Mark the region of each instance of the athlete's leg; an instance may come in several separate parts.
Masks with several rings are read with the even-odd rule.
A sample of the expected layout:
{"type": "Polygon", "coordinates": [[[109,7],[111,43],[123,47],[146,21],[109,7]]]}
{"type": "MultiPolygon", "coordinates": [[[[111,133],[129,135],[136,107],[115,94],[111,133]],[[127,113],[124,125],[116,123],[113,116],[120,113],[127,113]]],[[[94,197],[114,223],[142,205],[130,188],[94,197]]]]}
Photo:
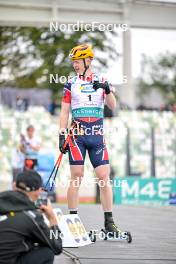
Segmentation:
{"type": "Polygon", "coordinates": [[[115,224],[113,219],[112,210],[113,202],[112,187],[109,180],[110,168],[108,154],[105,143],[102,140],[102,144],[98,145],[98,143],[96,146],[89,149],[89,156],[92,164],[95,170],[96,176],[98,180],[100,188],[100,197],[104,213],[104,220],[105,230],[108,232],[112,233],[116,236],[118,236],[119,232],[120,232],[118,228],[115,224]]]}
{"type": "Polygon", "coordinates": [[[112,212],[112,204],[113,200],[112,195],[112,188],[109,181],[110,169],[108,153],[104,140],[103,136],[99,135],[97,136],[91,136],[89,140],[90,142],[92,139],[93,144],[91,146],[88,150],[90,160],[95,170],[96,176],[99,182],[100,192],[100,197],[103,209],[106,212],[112,212]]]}
{"type": "Polygon", "coordinates": [[[99,182],[100,192],[100,196],[101,202],[104,212],[112,212],[113,197],[112,192],[112,188],[109,181],[110,167],[109,163],[104,165],[101,165],[95,168],[95,170],[96,176],[99,182]]]}
{"type": "Polygon", "coordinates": [[[110,168],[109,164],[105,164],[107,165],[101,165],[95,168],[96,176],[97,177],[99,181],[100,191],[100,197],[102,205],[104,212],[104,223],[106,232],[111,233],[118,237],[120,231],[118,227],[115,224],[113,219],[112,210],[113,202],[112,187],[109,181],[110,168]]]}
{"type": "Polygon", "coordinates": [[[77,211],[79,202],[79,189],[83,175],[84,175],[84,165],[70,165],[71,178],[70,181],[69,187],[67,192],[68,208],[71,212],[77,211]]]}
{"type": "Polygon", "coordinates": [[[86,152],[86,148],[85,148],[83,139],[79,136],[77,139],[73,138],[72,139],[69,143],[69,159],[71,176],[69,186],[67,193],[68,207],[70,213],[77,213],[79,201],[79,189],[84,172],[84,163],[86,152]]]}

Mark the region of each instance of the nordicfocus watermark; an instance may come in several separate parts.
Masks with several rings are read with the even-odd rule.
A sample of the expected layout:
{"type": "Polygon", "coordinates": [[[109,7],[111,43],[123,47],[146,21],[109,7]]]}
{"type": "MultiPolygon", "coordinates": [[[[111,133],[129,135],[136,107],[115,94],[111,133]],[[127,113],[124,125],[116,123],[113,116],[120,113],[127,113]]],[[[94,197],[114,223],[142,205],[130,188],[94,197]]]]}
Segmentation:
{"type": "MultiPolygon", "coordinates": [[[[66,76],[62,75],[64,76],[59,76],[59,74],[54,74],[50,73],[49,78],[49,83],[57,83],[64,84],[72,80],[73,78],[78,77],[79,77],[80,81],[82,80],[86,81],[90,81],[90,77],[88,76],[80,76],[78,73],[76,74],[66,76]]],[[[92,79],[93,81],[97,79],[97,75],[96,74],[92,74],[92,79]]],[[[108,80],[107,79],[103,77],[100,77],[102,78],[98,81],[104,82],[108,80]]],[[[80,83],[81,85],[81,82],[80,83]]]]}
{"type": "Polygon", "coordinates": [[[80,186],[81,183],[81,186],[90,187],[96,184],[101,188],[103,188],[106,186],[116,188],[121,188],[126,187],[127,183],[127,180],[120,179],[118,180],[116,179],[115,181],[110,179],[105,180],[101,179],[99,179],[95,177],[96,178],[84,178],[83,180],[79,178],[72,180],[73,179],[69,179],[66,181],[62,181],[62,179],[59,183],[55,181],[52,179],[50,179],[49,183],[49,187],[51,188],[56,187],[54,188],[61,187],[66,188],[70,186],[71,185],[76,188],[80,186]]]}
{"type": "MultiPolygon", "coordinates": [[[[92,234],[97,238],[100,240],[105,240],[105,238],[109,240],[112,240],[117,239],[117,234],[114,232],[105,232],[97,230],[99,229],[94,229],[93,231],[92,229],[92,234]]],[[[71,232],[73,236],[73,237],[78,238],[80,235],[81,237],[86,235],[89,236],[90,234],[90,232],[88,232],[84,231],[84,227],[83,229],[81,225],[81,229],[80,227],[78,228],[82,230],[81,231],[80,233],[78,229],[78,233],[76,230],[77,230],[77,226],[76,228],[75,223],[70,222],[72,226],[71,228],[71,232]]],[[[58,230],[50,230],[50,237],[51,241],[54,237],[54,239],[59,239],[59,238],[63,239],[64,238],[64,234],[58,230]]],[[[121,232],[118,237],[120,239],[127,239],[127,235],[126,232],[121,232]]]]}
{"type": "MultiPolygon", "coordinates": [[[[109,136],[116,135],[118,131],[118,128],[114,126],[113,127],[109,126],[97,125],[92,125],[91,127],[87,127],[81,124],[80,127],[76,127],[72,129],[72,135],[75,139],[79,136],[84,136],[82,135],[90,136],[94,136],[98,135],[105,136],[109,136]]],[[[72,115],[76,118],[85,114],[86,115],[91,115],[95,114],[98,116],[103,116],[103,109],[91,109],[90,104],[89,107],[86,109],[77,109],[72,111],[72,115]]],[[[68,129],[64,128],[62,128],[59,130],[59,134],[66,135],[68,135],[68,129]]],[[[88,106],[87,105],[86,101],[84,104],[84,107],[88,106]]]]}
{"type": "Polygon", "coordinates": [[[76,23],[60,23],[57,21],[51,21],[49,24],[50,31],[53,32],[61,31],[62,32],[81,31],[93,32],[98,30],[99,31],[103,32],[104,31],[111,31],[109,32],[116,30],[127,31],[128,29],[128,25],[124,23],[120,24],[116,24],[112,23],[107,24],[96,22],[96,21],[88,23],[84,23],[83,21],[76,21],[76,23]]]}
{"type": "MultiPolygon", "coordinates": [[[[52,74],[54,73],[50,73],[49,76],[49,83],[52,84],[63,84],[63,85],[69,82],[74,78],[77,76],[78,78],[79,76],[80,81],[83,80],[83,77],[78,74],[77,75],[73,74],[75,75],[63,76],[65,75],[60,76],[58,73],[52,74]]],[[[123,75],[122,78],[121,83],[125,83],[129,82],[127,80],[127,76],[125,75],[123,75]]],[[[90,81],[89,76],[85,76],[84,79],[84,81],[90,81]]],[[[101,82],[103,82],[107,80],[107,79],[102,77],[101,80],[101,82]]],[[[97,79],[96,78],[96,75],[93,74],[92,79],[93,80],[97,79]]]]}

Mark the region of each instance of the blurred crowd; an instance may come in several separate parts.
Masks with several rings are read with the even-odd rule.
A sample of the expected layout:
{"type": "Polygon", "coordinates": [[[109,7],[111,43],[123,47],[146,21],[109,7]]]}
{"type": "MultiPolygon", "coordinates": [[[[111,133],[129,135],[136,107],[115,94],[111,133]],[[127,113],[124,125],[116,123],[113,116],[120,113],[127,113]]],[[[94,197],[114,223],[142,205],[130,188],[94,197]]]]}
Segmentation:
{"type": "Polygon", "coordinates": [[[136,110],[143,111],[143,110],[148,111],[170,111],[175,113],[176,111],[176,103],[174,104],[162,105],[158,108],[151,107],[147,107],[144,105],[142,105],[142,104],[137,107],[136,110]]]}
{"type": "MultiPolygon", "coordinates": [[[[176,103],[174,104],[164,104],[159,106],[161,107],[148,107],[142,104],[138,105],[135,110],[140,111],[170,111],[176,113],[176,103]]],[[[27,111],[27,110],[30,104],[28,99],[27,101],[26,98],[21,98],[17,97],[16,106],[16,110],[23,111],[27,111]]],[[[51,101],[47,108],[48,112],[52,115],[57,115],[60,108],[60,105],[58,100],[55,99],[51,101]]],[[[118,110],[133,110],[128,105],[121,103],[119,103],[118,106],[118,110]]],[[[113,117],[114,115],[110,109],[105,105],[105,117],[113,117]]]]}

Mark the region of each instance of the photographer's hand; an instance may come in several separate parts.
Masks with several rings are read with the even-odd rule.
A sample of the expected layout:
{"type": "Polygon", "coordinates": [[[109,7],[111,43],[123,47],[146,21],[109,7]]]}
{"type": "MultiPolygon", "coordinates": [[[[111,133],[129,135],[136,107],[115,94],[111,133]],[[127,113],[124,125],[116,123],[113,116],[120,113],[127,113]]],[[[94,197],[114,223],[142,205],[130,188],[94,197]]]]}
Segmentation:
{"type": "Polygon", "coordinates": [[[57,218],[52,207],[51,202],[50,204],[49,200],[47,205],[42,204],[44,205],[41,205],[40,209],[41,209],[49,221],[50,223],[50,227],[55,225],[59,225],[58,224],[57,218]]]}

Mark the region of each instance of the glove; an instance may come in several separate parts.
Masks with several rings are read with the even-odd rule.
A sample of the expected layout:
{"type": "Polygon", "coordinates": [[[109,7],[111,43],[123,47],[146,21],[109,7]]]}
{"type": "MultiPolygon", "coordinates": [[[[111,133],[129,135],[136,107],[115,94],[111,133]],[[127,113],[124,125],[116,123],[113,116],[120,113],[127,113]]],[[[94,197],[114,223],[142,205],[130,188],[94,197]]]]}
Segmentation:
{"type": "Polygon", "coordinates": [[[60,135],[59,133],[59,148],[61,153],[66,154],[66,153],[68,150],[68,143],[67,145],[64,149],[63,147],[65,143],[65,134],[61,133],[60,135]]]}
{"type": "Polygon", "coordinates": [[[107,81],[106,81],[103,83],[102,83],[98,81],[94,81],[93,84],[93,88],[96,90],[100,88],[104,89],[106,95],[110,94],[111,92],[110,87],[107,81]]]}

